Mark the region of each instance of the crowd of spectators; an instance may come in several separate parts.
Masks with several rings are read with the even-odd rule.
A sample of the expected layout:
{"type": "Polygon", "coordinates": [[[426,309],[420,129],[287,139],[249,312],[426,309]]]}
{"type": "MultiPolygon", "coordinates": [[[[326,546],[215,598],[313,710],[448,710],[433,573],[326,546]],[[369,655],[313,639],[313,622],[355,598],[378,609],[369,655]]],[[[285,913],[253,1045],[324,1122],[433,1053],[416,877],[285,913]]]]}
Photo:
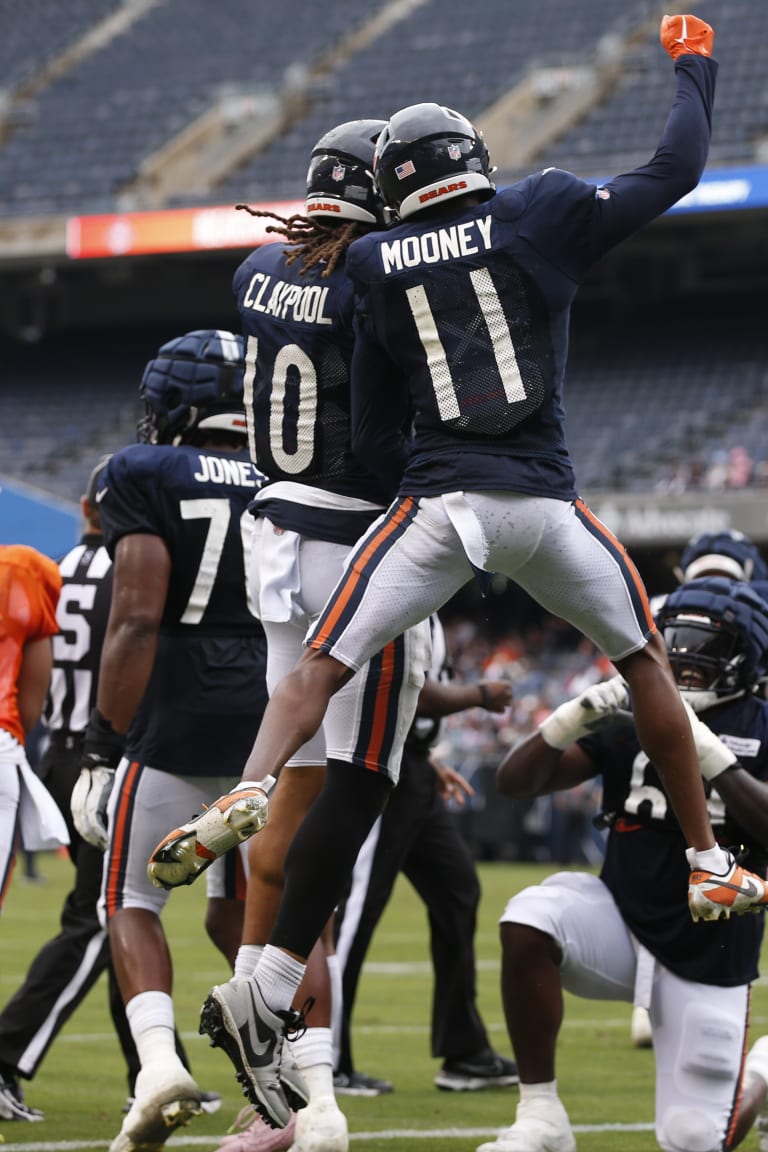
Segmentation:
{"type": "Polygon", "coordinates": [[[454,674],[463,682],[475,679],[507,679],[513,687],[513,703],[502,715],[475,709],[445,718],[434,755],[466,776],[476,793],[456,814],[477,857],[546,860],[562,863],[595,863],[600,857],[602,834],[591,822],[597,811],[600,788],[594,783],[551,797],[541,797],[529,803],[499,798],[495,788],[495,770],[507,749],[532,732],[559,704],[615,672],[612,664],[592,643],[558,619],[547,615],[499,634],[489,632],[477,618],[458,616],[446,619],[446,636],[454,674]]]}
{"type": "Polygon", "coordinates": [[[715,448],[706,456],[697,454],[677,460],[669,469],[661,472],[654,486],[656,491],[673,493],[696,490],[700,491],[721,492],[752,488],[768,488],[768,457],[754,454],[747,445],[736,444],[729,447],[721,446],[715,448]]]}

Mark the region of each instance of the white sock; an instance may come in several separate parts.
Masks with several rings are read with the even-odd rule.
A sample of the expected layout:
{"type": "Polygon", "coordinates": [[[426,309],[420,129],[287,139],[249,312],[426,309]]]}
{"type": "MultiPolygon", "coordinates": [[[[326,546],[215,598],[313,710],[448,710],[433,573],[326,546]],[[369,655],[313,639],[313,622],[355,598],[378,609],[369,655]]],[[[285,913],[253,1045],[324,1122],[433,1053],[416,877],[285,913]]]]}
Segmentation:
{"type": "Polygon", "coordinates": [[[146,1065],[157,1061],[180,1063],[175,1047],[174,1020],[173,1004],[170,994],[158,991],[148,991],[137,995],[127,1002],[125,1009],[126,1015],[137,1049],[142,1068],[146,1065]]]}
{"type": "Polygon", "coordinates": [[[697,850],[689,849],[686,853],[689,864],[693,867],[691,856],[695,858],[695,866],[703,870],[709,871],[721,876],[728,871],[731,863],[730,856],[716,843],[712,848],[705,850],[697,850]]]}
{"type": "Polygon", "coordinates": [[[266,945],[254,973],[263,997],[269,1007],[274,1011],[284,1010],[291,1007],[295,993],[299,986],[306,970],[306,965],[290,956],[279,948],[271,945],[266,945]]]}
{"type": "Polygon", "coordinates": [[[549,1082],[543,1082],[530,1084],[520,1082],[519,1087],[520,1103],[537,1100],[549,1100],[557,1098],[557,1080],[549,1082]]]}
{"type": "Polygon", "coordinates": [[[244,978],[250,978],[253,974],[264,949],[264,945],[241,945],[238,951],[235,962],[234,971],[234,977],[239,979],[244,978]]]}
{"type": "Polygon", "coordinates": [[[525,1123],[526,1119],[545,1120],[550,1124],[562,1127],[570,1127],[570,1122],[566,1111],[557,1093],[557,1080],[547,1082],[520,1084],[520,1097],[516,1114],[516,1120],[525,1123]]]}
{"type": "Polygon", "coordinates": [[[311,1101],[327,1096],[334,1096],[333,1079],[331,1029],[326,1027],[310,1028],[301,1036],[292,1042],[292,1054],[308,1085],[311,1101]]]}
{"type": "Polygon", "coordinates": [[[338,1068],[341,1048],[341,1028],[343,1009],[343,993],[342,974],[338,955],[334,953],[326,957],[331,989],[331,1020],[332,1042],[332,1060],[334,1069],[338,1068]]]}

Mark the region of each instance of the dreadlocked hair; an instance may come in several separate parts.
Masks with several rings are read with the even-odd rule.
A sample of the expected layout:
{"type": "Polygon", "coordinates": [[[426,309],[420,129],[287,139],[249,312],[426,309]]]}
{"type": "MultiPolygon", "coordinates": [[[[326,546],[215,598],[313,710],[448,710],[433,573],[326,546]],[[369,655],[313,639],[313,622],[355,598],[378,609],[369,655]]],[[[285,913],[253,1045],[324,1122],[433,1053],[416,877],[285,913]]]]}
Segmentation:
{"type": "Polygon", "coordinates": [[[275,213],[256,209],[246,204],[236,204],[236,210],[244,210],[254,217],[271,218],[280,223],[266,227],[266,232],[282,234],[295,250],[286,253],[288,265],[300,259],[304,263],[299,275],[303,276],[324,260],[328,265],[321,274],[324,279],[330,276],[350,245],[354,240],[370,231],[372,226],[356,221],[347,221],[341,226],[336,222],[326,223],[317,218],[312,218],[299,214],[292,215],[287,219],[275,213]]]}

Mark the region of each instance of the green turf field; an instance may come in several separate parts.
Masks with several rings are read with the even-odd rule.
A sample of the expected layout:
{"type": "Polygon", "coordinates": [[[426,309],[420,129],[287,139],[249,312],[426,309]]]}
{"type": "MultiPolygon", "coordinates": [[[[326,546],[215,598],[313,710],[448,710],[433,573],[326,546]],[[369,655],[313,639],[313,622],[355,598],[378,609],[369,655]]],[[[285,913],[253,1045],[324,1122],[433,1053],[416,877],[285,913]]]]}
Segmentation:
{"type": "MultiPolygon", "coordinates": [[[[371,1152],[470,1152],[514,1119],[517,1088],[454,1094],[437,1091],[431,1080],[439,1064],[429,1056],[428,1037],[432,982],[425,911],[406,883],[401,883],[380,927],[362,978],[356,1013],[354,1041],[358,1068],[394,1080],[395,1094],[372,1099],[340,1098],[349,1120],[352,1149],[371,1152]]],[[[575,1125],[580,1152],[638,1152],[657,1148],[652,1131],[653,1053],[632,1049],[628,1039],[629,1009],[617,1004],[602,1005],[568,998],[558,1071],[562,1098],[575,1125]]],[[[25,1085],[27,1101],[46,1111],[45,1123],[0,1122],[5,1152],[106,1148],[118,1131],[126,1092],[125,1071],[106,1006],[106,984],[103,977],[54,1043],[35,1080],[25,1085]]],[[[228,1059],[197,1034],[198,1010],[210,986],[227,978],[224,962],[208,941],[203,928],[204,884],[174,892],[164,916],[175,959],[177,1018],[200,1086],[225,1094],[220,1113],[199,1118],[167,1142],[170,1149],[214,1149],[243,1102],[228,1059]]],[[[71,878],[70,863],[52,853],[38,858],[47,884],[25,885],[17,869],[0,923],[0,1002],[4,1003],[18,986],[37,947],[56,932],[60,907],[71,878]]],[[[499,997],[499,951],[496,920],[509,894],[553,870],[550,865],[481,864],[483,895],[477,939],[478,975],[481,1008],[496,1048],[509,1054],[499,997]]],[[[755,990],[753,1018],[754,1034],[768,1028],[768,989],[760,983],[755,990]]],[[[758,1143],[753,1133],[741,1148],[755,1152],[758,1143]]]]}

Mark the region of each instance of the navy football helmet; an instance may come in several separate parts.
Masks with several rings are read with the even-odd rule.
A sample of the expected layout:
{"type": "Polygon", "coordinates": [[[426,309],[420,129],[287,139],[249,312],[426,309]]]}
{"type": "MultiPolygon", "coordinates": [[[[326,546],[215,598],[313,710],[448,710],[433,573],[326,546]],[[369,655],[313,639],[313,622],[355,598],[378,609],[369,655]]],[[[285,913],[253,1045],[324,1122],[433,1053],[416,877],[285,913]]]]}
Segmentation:
{"type": "Polygon", "coordinates": [[[243,395],[244,361],[244,342],[242,337],[225,330],[195,330],[164,344],[145,368],[139,392],[145,406],[145,415],[138,421],[137,432],[139,442],[155,444],[178,443],[183,435],[193,429],[212,429],[247,434],[243,395]]]}
{"type": "Polygon", "coordinates": [[[717,576],[697,578],[674,590],[667,598],[656,619],[664,638],[671,665],[678,685],[697,710],[752,692],[768,671],[768,604],[748,583],[717,576]]]}
{"type": "Polygon", "coordinates": [[[486,199],[496,190],[490,178],[493,171],[482,133],[465,117],[451,109],[434,103],[421,103],[396,112],[379,135],[374,160],[374,175],[384,201],[391,214],[403,220],[423,209],[470,192],[482,193],[486,199]]]}
{"type": "Polygon", "coordinates": [[[312,151],[307,177],[306,212],[308,216],[350,220],[384,226],[383,204],[373,178],[373,158],[376,141],[386,122],[382,120],[355,120],[339,125],[322,136],[312,151]]]}
{"type": "Polygon", "coordinates": [[[768,567],[756,545],[741,532],[732,530],[713,533],[704,533],[690,540],[683,552],[679,568],[675,569],[676,575],[683,582],[711,573],[727,575],[736,580],[768,580],[768,567]]]}

